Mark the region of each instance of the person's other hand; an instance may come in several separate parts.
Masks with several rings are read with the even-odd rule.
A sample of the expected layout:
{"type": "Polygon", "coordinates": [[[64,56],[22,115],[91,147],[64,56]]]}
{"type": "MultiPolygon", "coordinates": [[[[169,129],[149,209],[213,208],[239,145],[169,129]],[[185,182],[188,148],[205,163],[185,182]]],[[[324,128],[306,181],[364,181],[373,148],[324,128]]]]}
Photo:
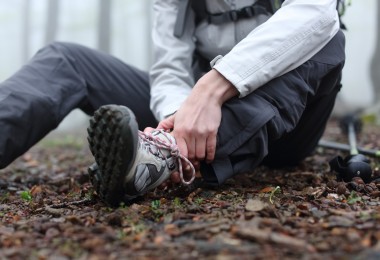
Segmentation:
{"type": "MultiPolygon", "coordinates": [[[[174,171],[171,175],[169,179],[162,183],[159,187],[161,189],[168,187],[171,183],[176,184],[180,184],[181,180],[179,171],[174,171]]],[[[183,160],[182,159],[183,172],[183,176],[184,180],[190,180],[192,177],[193,173],[191,167],[183,160]]],[[[200,162],[198,161],[191,161],[192,164],[196,172],[196,174],[199,173],[200,167],[200,162]]],[[[148,127],[144,129],[145,134],[146,133],[150,133],[157,129],[150,127],[148,127]]],[[[160,129],[165,129],[161,127],[160,129]]]]}

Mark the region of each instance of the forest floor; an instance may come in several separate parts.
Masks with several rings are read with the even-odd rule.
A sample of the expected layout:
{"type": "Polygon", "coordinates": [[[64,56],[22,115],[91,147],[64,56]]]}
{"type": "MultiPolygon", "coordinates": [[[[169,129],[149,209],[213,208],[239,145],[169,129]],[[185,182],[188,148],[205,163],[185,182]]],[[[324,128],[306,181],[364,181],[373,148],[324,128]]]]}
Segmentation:
{"type": "MultiPolygon", "coordinates": [[[[364,184],[357,180],[348,183],[337,181],[334,173],[330,171],[328,162],[337,155],[348,156],[343,152],[318,148],[315,153],[296,167],[272,169],[262,166],[249,173],[240,175],[216,189],[204,186],[151,192],[133,204],[112,208],[102,203],[94,192],[88,178],[87,168],[93,161],[83,134],[64,136],[49,136],[42,141],[0,173],[0,259],[380,259],[380,181],[364,184]]],[[[366,123],[358,139],[360,145],[369,148],[380,148],[380,128],[366,123]]],[[[336,122],[330,121],[323,139],[347,142],[336,122]]],[[[374,176],[380,176],[379,159],[370,158],[374,176]]]]}

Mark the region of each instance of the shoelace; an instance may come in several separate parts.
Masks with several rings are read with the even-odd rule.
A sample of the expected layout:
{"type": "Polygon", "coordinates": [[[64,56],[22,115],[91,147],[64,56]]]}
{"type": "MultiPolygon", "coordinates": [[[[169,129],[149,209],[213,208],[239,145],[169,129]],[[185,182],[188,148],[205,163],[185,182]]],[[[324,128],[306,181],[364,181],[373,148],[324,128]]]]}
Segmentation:
{"type": "MultiPolygon", "coordinates": [[[[168,160],[167,159],[162,153],[160,149],[164,149],[169,150],[172,156],[177,159],[179,172],[181,181],[184,184],[189,185],[194,181],[195,177],[195,169],[191,162],[184,156],[181,154],[176,143],[172,142],[170,139],[167,141],[155,136],[154,136],[150,133],[145,133],[141,131],[138,132],[140,138],[145,142],[146,142],[159,148],[159,151],[165,160],[166,161],[168,160]],[[190,180],[188,181],[185,180],[183,174],[182,160],[184,160],[190,167],[192,172],[192,176],[190,180]]],[[[163,130],[158,129],[154,131],[156,131],[160,132],[165,135],[168,134],[163,130]]]]}

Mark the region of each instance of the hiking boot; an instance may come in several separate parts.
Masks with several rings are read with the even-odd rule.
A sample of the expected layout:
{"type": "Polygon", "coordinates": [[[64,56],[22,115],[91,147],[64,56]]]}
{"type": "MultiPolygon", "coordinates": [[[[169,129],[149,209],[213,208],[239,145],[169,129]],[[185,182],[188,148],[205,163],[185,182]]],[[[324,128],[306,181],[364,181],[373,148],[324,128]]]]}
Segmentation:
{"type": "Polygon", "coordinates": [[[99,108],[90,120],[90,124],[88,128],[88,140],[90,149],[95,159],[96,163],[90,166],[88,170],[92,184],[102,200],[113,206],[118,206],[122,202],[127,202],[155,188],[168,179],[174,171],[179,171],[183,183],[189,184],[195,179],[195,170],[191,163],[179,153],[174,137],[168,133],[162,130],[155,130],[151,133],[145,133],[138,130],[138,126],[134,115],[132,111],[126,107],[115,105],[107,105],[99,108]],[[189,164],[193,172],[193,176],[189,181],[185,181],[183,177],[181,159],[185,161],[189,164]]]}

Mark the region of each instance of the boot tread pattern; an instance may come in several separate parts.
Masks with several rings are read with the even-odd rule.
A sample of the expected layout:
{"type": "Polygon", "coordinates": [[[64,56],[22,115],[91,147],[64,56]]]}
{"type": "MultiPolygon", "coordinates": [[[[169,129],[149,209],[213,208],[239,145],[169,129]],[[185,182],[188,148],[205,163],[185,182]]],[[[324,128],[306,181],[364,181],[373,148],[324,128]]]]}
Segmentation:
{"type": "Polygon", "coordinates": [[[122,120],[129,122],[128,113],[123,113],[116,109],[112,104],[108,106],[104,106],[97,110],[94,115],[90,120],[89,126],[87,130],[88,134],[88,141],[91,152],[95,158],[96,164],[91,165],[88,169],[89,176],[95,190],[102,200],[111,205],[118,206],[123,199],[124,193],[123,181],[125,177],[126,171],[124,162],[126,158],[131,157],[131,152],[128,146],[122,145],[126,142],[121,134],[122,132],[122,120]]]}

